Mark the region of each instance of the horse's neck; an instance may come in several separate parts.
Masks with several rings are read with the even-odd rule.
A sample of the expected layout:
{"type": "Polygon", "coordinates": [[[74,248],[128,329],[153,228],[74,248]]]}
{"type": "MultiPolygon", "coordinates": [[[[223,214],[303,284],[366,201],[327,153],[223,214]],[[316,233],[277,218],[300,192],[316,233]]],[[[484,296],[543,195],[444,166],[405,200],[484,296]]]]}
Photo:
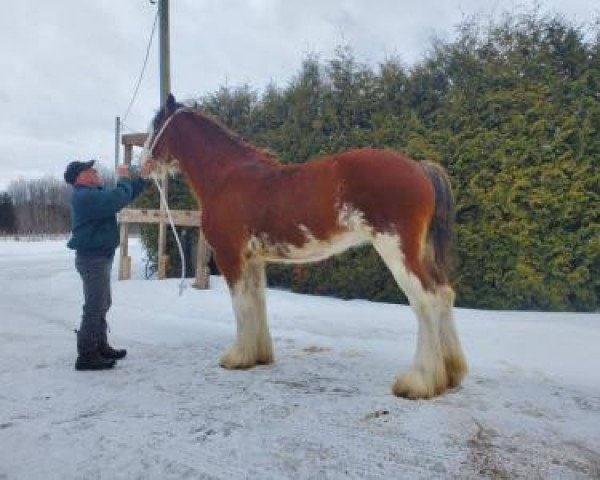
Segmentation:
{"type": "Polygon", "coordinates": [[[182,169],[198,194],[201,198],[215,190],[221,187],[226,178],[249,163],[261,163],[258,152],[221,129],[217,124],[204,124],[208,120],[202,119],[204,121],[182,127],[181,136],[187,140],[178,142],[176,156],[182,169]]]}

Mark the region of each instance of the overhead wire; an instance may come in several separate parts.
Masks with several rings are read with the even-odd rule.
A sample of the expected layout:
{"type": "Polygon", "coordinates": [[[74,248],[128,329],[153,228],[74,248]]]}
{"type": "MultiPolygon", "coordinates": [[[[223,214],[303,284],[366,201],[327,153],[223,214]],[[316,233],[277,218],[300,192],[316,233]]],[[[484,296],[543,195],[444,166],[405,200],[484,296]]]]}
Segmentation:
{"type": "Polygon", "coordinates": [[[126,125],[126,120],[129,114],[137,96],[140,87],[145,71],[148,61],[150,50],[153,40],[155,33],[157,23],[158,19],[158,8],[154,20],[144,59],[142,68],[135,87],[134,92],[126,110],[123,116],[121,121],[122,125],[126,125]]]}

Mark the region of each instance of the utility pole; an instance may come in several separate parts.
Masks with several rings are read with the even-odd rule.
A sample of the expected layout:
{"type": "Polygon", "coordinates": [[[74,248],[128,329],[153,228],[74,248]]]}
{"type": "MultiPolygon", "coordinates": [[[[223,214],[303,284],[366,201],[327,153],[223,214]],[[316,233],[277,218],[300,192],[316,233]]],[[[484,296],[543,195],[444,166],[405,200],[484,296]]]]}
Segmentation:
{"type": "Polygon", "coordinates": [[[115,173],[116,171],[120,161],[120,145],[121,129],[121,125],[120,118],[118,115],[115,119],[115,173]]]}
{"type": "MultiPolygon", "coordinates": [[[[160,44],[160,106],[165,105],[167,97],[170,92],[170,62],[169,27],[169,0],[159,0],[158,8],[159,18],[160,44]]],[[[167,275],[167,269],[169,258],[165,253],[166,249],[167,219],[164,204],[160,201],[160,217],[159,228],[158,251],[158,279],[164,279],[167,275]]],[[[168,199],[168,176],[165,172],[160,180],[165,199],[168,199]]]]}
{"type": "Polygon", "coordinates": [[[159,0],[160,42],[160,101],[162,106],[166,101],[167,97],[170,92],[170,50],[169,27],[169,0],[159,0]]]}

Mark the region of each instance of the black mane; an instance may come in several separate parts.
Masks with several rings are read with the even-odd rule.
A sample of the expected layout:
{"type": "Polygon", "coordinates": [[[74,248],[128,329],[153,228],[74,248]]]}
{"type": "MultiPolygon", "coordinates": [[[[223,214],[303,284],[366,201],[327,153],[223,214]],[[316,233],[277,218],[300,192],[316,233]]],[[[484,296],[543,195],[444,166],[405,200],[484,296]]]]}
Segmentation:
{"type": "Polygon", "coordinates": [[[152,128],[154,133],[156,133],[169,116],[173,114],[177,110],[180,108],[185,107],[183,104],[176,102],[175,107],[171,112],[167,112],[167,104],[163,105],[157,112],[154,117],[152,121],[152,128]]]}
{"type": "Polygon", "coordinates": [[[185,102],[189,104],[180,103],[170,99],[156,113],[152,121],[152,126],[153,136],[157,135],[164,122],[178,110],[184,107],[187,111],[194,112],[199,116],[197,118],[203,121],[217,132],[224,135],[243,148],[255,152],[262,160],[274,165],[279,164],[277,156],[272,152],[267,149],[257,147],[251,143],[245,138],[225,125],[217,116],[211,113],[204,111],[198,102],[185,102]]]}

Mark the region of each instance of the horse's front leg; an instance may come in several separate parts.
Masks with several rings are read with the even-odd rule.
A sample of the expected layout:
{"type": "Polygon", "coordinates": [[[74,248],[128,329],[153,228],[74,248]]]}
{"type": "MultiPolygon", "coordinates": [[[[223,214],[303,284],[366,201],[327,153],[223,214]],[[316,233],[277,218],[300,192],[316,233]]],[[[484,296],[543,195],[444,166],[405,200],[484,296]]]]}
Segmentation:
{"type": "Polygon", "coordinates": [[[220,362],[221,366],[229,369],[253,367],[257,364],[268,364],[274,362],[273,348],[266,317],[265,293],[266,283],[265,264],[259,261],[251,260],[241,266],[239,278],[229,283],[230,291],[232,298],[233,308],[237,323],[237,337],[235,342],[223,355],[220,362]]]}

